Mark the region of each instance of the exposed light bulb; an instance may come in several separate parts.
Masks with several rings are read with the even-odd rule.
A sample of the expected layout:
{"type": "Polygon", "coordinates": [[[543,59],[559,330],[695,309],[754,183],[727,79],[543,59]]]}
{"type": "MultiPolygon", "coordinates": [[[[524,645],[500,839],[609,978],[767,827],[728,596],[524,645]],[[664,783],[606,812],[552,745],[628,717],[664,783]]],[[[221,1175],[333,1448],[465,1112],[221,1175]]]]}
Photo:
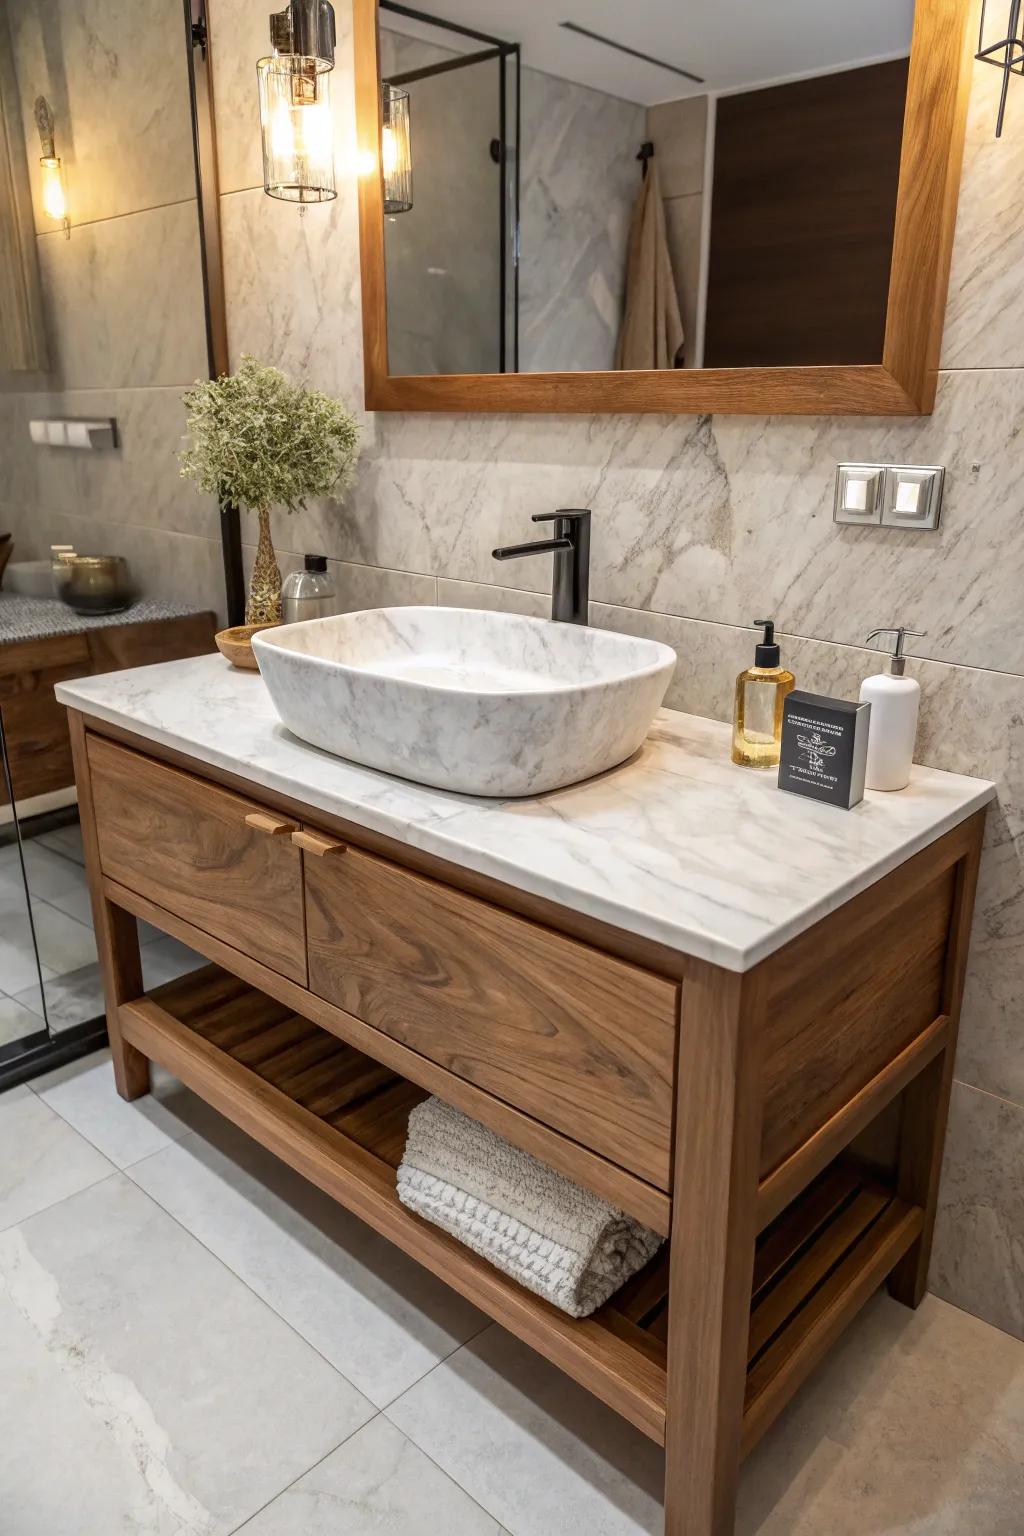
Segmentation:
{"type": "Polygon", "coordinates": [[[41,157],[40,163],[42,170],[42,204],[45,215],[55,222],[63,224],[67,218],[67,204],[60,158],[51,156],[41,157]]]}
{"type": "Polygon", "coordinates": [[[386,178],[393,175],[399,165],[399,148],[393,128],[386,124],[382,130],[381,152],[383,173],[386,178]]]}

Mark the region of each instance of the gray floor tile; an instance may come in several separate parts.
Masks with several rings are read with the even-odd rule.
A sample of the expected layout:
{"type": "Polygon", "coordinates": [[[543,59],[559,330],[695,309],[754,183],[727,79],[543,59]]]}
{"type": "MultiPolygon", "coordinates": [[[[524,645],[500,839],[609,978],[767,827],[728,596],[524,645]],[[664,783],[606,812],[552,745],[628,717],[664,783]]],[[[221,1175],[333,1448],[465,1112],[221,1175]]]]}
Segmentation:
{"type": "Polygon", "coordinates": [[[84,865],[84,854],[80,824],[76,822],[43,835],[37,840],[47,847],[63,854],[79,863],[84,865]]]}
{"type": "Polygon", "coordinates": [[[0,1231],[107,1177],[113,1170],[111,1163],[45,1104],[25,1085],[0,1094],[0,1231]]]}
{"type": "Polygon", "coordinates": [[[38,1014],[29,1010],[13,998],[0,994],[0,1046],[19,1040],[44,1028],[44,1022],[38,1014]]]}
{"type": "MultiPolygon", "coordinates": [[[[58,1032],[100,1016],[104,1013],[104,1005],[102,981],[98,965],[95,962],[56,978],[46,978],[46,1010],[51,1030],[58,1032]]],[[[24,1007],[43,1015],[43,1004],[39,986],[34,985],[17,994],[17,999],[24,1007]]]]}
{"type": "Polygon", "coordinates": [[[227,1536],[369,1419],[373,1408],[239,1281],[123,1175],[118,1174],[0,1236],[0,1469],[6,1536],[227,1536]]]}
{"type": "Polygon", "coordinates": [[[246,1525],[244,1536],[424,1536],[429,1531],[447,1536],[502,1536],[495,1521],[384,1418],[378,1418],[320,1463],[246,1525]]]}
{"type": "Polygon", "coordinates": [[[507,1529],[520,1536],[602,1536],[662,1536],[663,1455],[655,1445],[526,1347],[496,1327],[464,1347],[387,1409],[388,1417],[507,1529]]]}
{"type": "Polygon", "coordinates": [[[96,961],[97,953],[95,936],[91,922],[79,922],[46,901],[33,898],[32,905],[36,944],[41,964],[54,977],[75,972],[96,961]]]}
{"type": "Polygon", "coordinates": [[[84,877],[84,871],[80,863],[45,845],[38,839],[26,839],[23,843],[25,866],[29,888],[34,898],[46,900],[72,892],[80,888],[84,877]]]}
{"type": "Polygon", "coordinates": [[[199,1126],[206,1128],[217,1114],[186,1088],[155,1065],[151,1067],[152,1092],[130,1103],[120,1098],[115,1087],[109,1050],[100,1051],[34,1079],[31,1085],[40,1098],[120,1169],[167,1147],[199,1126]]]}
{"type": "Polygon", "coordinates": [[[206,959],[173,937],[161,934],[156,940],[143,946],[143,975],[145,988],[151,989],[208,963],[206,959]]]}
{"type": "Polygon", "coordinates": [[[227,1122],[220,1120],[201,1137],[194,1135],[132,1167],[131,1176],[263,1298],[378,1406],[386,1405],[486,1324],[486,1319],[450,1289],[227,1122]]]}

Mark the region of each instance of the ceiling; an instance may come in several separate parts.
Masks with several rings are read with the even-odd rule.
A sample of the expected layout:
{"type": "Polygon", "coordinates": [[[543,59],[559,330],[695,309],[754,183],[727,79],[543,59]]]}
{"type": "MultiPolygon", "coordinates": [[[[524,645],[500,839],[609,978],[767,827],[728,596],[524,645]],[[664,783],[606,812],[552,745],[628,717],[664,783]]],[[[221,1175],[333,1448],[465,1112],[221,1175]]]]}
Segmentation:
{"type": "MultiPolygon", "coordinates": [[[[630,6],[619,0],[423,0],[412,0],[415,9],[522,45],[525,65],[646,105],[706,91],[728,91],[906,54],[909,50],[914,0],[771,0],[771,4],[751,4],[751,0],[641,0],[630,6]],[[662,62],[647,62],[560,27],[566,20],[662,62]],[[670,64],[704,78],[705,84],[694,83],[664,65],[670,64]]],[[[482,44],[432,29],[383,8],[381,18],[387,28],[429,38],[461,52],[475,52],[482,44]]]]}

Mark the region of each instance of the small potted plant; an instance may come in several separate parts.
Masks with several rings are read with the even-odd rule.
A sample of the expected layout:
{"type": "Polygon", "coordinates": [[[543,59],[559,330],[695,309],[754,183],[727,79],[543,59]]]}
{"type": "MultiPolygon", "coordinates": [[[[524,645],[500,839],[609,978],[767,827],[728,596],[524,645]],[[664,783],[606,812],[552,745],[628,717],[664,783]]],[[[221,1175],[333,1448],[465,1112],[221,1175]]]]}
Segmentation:
{"type": "Polygon", "coordinates": [[[359,447],[359,425],[348,408],[320,391],[293,384],[282,372],[246,355],[233,375],[198,382],[182,397],[188,411],[188,443],[180,457],[182,477],[193,480],[199,489],[258,513],[259,541],[247,599],[245,646],[253,630],[281,622],[281,576],[271,539],[270,510],[278,504],[290,513],[305,506],[309,497],[339,498],[353,475],[359,447]]]}

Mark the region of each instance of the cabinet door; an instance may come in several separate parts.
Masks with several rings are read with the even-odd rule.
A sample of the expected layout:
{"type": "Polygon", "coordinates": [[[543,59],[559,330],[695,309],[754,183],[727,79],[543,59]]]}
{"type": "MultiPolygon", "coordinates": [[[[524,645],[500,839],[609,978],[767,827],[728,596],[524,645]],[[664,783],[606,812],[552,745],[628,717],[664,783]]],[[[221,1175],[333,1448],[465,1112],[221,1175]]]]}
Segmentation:
{"type": "Polygon", "coordinates": [[[310,990],[446,1068],[661,1188],[669,1188],[677,997],[675,984],[544,927],[365,852],[321,839],[327,853],[306,852],[305,864],[310,990]]]}
{"type": "Polygon", "coordinates": [[[287,833],[293,825],[255,802],[91,734],[88,750],[102,873],[296,982],[306,983],[305,933],[300,852],[287,833]]]}

